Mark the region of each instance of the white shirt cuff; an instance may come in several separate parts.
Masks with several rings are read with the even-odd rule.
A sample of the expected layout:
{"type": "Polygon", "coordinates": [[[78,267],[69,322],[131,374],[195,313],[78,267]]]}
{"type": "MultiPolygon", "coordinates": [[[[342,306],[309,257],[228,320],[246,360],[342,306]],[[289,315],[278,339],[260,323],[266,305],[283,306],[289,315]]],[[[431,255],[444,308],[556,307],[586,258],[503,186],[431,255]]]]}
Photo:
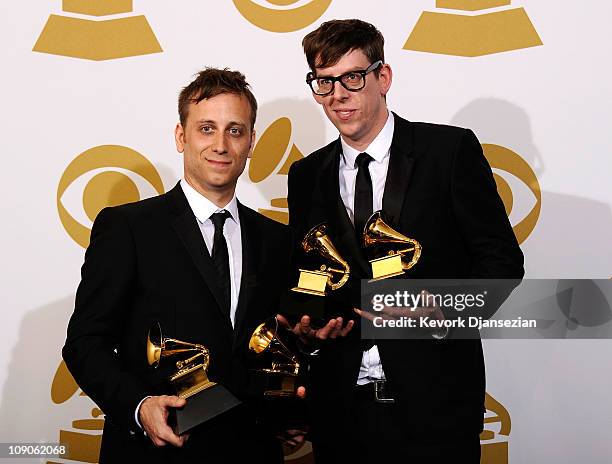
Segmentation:
{"type": "Polygon", "coordinates": [[[142,426],[139,420],[139,411],[142,404],[145,400],[151,397],[152,396],[146,396],[140,401],[136,408],[134,416],[135,421],[138,426],[143,432],[146,436],[147,435],[142,426]]]}

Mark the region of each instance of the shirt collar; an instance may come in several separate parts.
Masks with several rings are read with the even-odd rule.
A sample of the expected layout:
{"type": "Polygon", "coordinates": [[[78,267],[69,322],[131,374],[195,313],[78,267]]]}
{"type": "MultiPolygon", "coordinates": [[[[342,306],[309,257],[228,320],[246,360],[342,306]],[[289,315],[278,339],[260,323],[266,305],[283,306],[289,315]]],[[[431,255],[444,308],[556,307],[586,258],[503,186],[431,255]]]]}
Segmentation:
{"type": "Polygon", "coordinates": [[[388,117],[386,123],[376,137],[365,150],[359,151],[347,144],[341,136],[340,138],[344,162],[349,168],[354,168],[356,158],[361,152],[366,152],[377,162],[381,162],[388,156],[392,142],[394,130],[394,118],[392,113],[388,110],[388,117]]]}
{"type": "Polygon", "coordinates": [[[183,179],[180,180],[180,185],[186,197],[187,201],[198,221],[202,223],[209,219],[211,215],[222,210],[225,210],[229,212],[233,221],[237,223],[239,222],[237,199],[235,193],[229,203],[222,208],[218,207],[212,202],[197,191],[183,179]]]}

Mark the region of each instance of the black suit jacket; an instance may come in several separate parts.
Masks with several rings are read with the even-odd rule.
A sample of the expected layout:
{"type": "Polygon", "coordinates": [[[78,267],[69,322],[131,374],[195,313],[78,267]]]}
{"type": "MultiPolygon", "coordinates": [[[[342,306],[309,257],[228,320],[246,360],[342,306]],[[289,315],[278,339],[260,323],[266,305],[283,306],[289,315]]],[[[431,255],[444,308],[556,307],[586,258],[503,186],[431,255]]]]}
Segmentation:
{"type": "MultiPolygon", "coordinates": [[[[469,130],[448,126],[409,122],[395,115],[395,126],[383,199],[384,217],[391,227],[421,243],[424,250],[418,264],[407,273],[406,277],[435,279],[452,278],[523,278],[523,257],[507,217],[490,169],[476,136],[469,130]]],[[[480,432],[482,428],[485,387],[484,365],[481,342],[477,340],[379,340],[377,344],[387,380],[392,388],[410,435],[425,440],[480,432]]],[[[308,229],[321,222],[328,222],[331,239],[352,268],[352,285],[358,285],[358,279],[371,277],[370,265],[360,250],[353,228],[339,193],[339,165],[342,145],[338,139],[291,166],[288,197],[292,240],[295,249],[308,229]]],[[[325,344],[312,367],[313,437],[315,441],[332,439],[351,424],[342,424],[342,412],[336,421],[333,411],[349,410],[362,356],[358,325],[349,337],[325,344]]]]}
{"type": "MultiPolygon", "coordinates": [[[[70,320],[63,356],[69,369],[80,386],[106,414],[101,457],[109,462],[131,458],[158,461],[187,459],[189,449],[209,456],[232,441],[218,420],[204,432],[195,431],[182,451],[168,446],[162,451],[155,450],[134,421],[134,412],[139,402],[147,395],[171,394],[163,372],[148,367],[145,347],[148,330],[155,321],[159,321],[165,336],[205,345],[210,351],[209,378],[227,387],[243,400],[249,396],[247,363],[248,339],[256,325],[277,311],[278,295],[286,280],[288,232],[285,226],[268,219],[239,203],[238,207],[242,238],[242,276],[234,330],[228,315],[220,309],[220,289],[216,282],[215,269],[195,218],[181,188],[177,186],[166,194],[135,203],[104,209],[96,219],[82,269],[82,279],[76,295],[75,311],[70,320]]],[[[226,448],[228,457],[234,451],[226,448]]],[[[245,422],[240,427],[253,425],[245,422]]]]}

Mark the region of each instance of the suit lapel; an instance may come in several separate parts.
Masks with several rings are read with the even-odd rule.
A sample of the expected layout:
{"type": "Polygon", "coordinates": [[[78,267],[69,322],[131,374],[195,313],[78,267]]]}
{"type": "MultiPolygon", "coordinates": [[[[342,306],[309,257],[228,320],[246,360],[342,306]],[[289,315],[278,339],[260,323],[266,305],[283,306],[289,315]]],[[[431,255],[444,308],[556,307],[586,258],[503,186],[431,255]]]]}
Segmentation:
{"type": "Polygon", "coordinates": [[[395,124],[388,169],[383,198],[383,204],[384,220],[389,222],[392,227],[398,228],[402,207],[406,196],[407,188],[411,178],[413,169],[414,159],[411,155],[413,144],[413,138],[412,129],[409,122],[401,118],[394,114],[395,124]]]}
{"type": "Polygon", "coordinates": [[[328,158],[328,162],[321,171],[322,180],[321,185],[322,199],[319,203],[326,209],[326,216],[336,246],[347,255],[342,257],[347,260],[353,268],[357,268],[361,275],[369,275],[369,267],[364,257],[356,237],[353,225],[351,222],[341,197],[339,187],[339,167],[341,152],[341,144],[339,138],[332,146],[328,158]]]}
{"type": "Polygon", "coordinates": [[[240,339],[239,335],[244,328],[244,324],[248,306],[252,294],[252,290],[257,273],[258,266],[260,265],[260,258],[256,244],[261,242],[264,238],[262,237],[255,221],[253,221],[248,209],[238,202],[238,208],[240,219],[240,223],[242,247],[242,273],[234,326],[235,340],[240,339]]]}
{"type": "Polygon", "coordinates": [[[223,300],[220,288],[217,283],[217,274],[198,225],[197,220],[190,207],[179,184],[167,193],[176,215],[172,221],[172,226],[180,239],[211,292],[217,304],[215,307],[224,317],[231,331],[231,322],[227,314],[222,310],[223,304],[223,300]]]}

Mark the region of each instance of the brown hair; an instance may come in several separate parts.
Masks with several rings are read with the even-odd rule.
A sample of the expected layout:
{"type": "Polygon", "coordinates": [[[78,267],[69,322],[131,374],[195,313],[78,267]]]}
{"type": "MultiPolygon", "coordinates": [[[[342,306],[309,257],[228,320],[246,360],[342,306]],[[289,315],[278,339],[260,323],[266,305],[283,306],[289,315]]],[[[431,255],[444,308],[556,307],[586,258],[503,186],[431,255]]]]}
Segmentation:
{"type": "MultiPolygon", "coordinates": [[[[316,74],[316,67],[324,67],[333,66],[347,53],[353,50],[361,50],[372,64],[378,60],[384,61],[384,38],[379,30],[372,24],[356,19],[347,19],[345,20],[333,20],[325,22],[317,29],[311,32],[304,37],[302,44],[308,64],[312,72],[316,74]]],[[[378,75],[380,67],[374,72],[378,75]]]]}
{"type": "Polygon", "coordinates": [[[244,75],[238,71],[232,71],[227,68],[223,69],[211,68],[208,67],[198,73],[195,79],[188,85],[181,90],[178,101],[178,109],[181,126],[182,124],[184,128],[188,115],[189,103],[198,103],[204,99],[208,99],[220,94],[227,93],[231,93],[243,96],[248,100],[251,108],[251,129],[253,129],[256,120],[257,106],[257,102],[249,87],[244,75]]]}

